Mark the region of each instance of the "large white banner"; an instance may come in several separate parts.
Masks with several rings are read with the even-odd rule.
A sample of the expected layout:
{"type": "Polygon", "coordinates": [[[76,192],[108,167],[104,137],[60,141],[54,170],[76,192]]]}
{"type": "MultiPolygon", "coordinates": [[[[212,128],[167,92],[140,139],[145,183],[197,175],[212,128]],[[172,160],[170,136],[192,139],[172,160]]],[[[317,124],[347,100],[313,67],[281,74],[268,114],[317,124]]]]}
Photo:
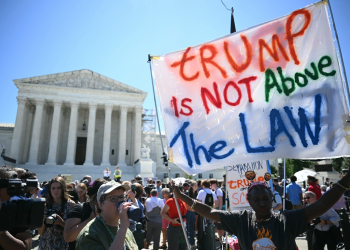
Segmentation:
{"type": "Polygon", "coordinates": [[[343,119],[349,112],[346,103],[341,72],[327,14],[327,2],[324,1],[293,12],[289,15],[255,27],[220,38],[210,42],[158,57],[152,60],[153,72],[161,105],[162,114],[165,125],[167,143],[170,160],[189,174],[193,174],[228,165],[277,158],[326,158],[350,155],[350,147],[346,140],[347,133],[344,129],[343,119]]]}
{"type": "Polygon", "coordinates": [[[233,211],[239,209],[244,209],[250,207],[246,197],[250,181],[255,181],[266,182],[270,187],[270,181],[272,184],[271,175],[269,172],[267,162],[265,161],[256,161],[258,162],[243,163],[225,167],[226,169],[226,190],[228,191],[228,195],[230,206],[230,210],[233,211]]]}

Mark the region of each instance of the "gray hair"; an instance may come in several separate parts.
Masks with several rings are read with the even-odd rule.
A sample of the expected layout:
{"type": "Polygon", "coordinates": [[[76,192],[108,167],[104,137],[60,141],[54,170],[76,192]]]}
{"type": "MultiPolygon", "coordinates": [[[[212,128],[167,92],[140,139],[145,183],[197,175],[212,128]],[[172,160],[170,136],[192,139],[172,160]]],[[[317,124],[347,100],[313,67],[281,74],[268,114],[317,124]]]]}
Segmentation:
{"type": "Polygon", "coordinates": [[[310,191],[306,191],[305,194],[305,195],[308,194],[312,196],[312,197],[316,197],[316,194],[314,192],[310,191]]]}
{"type": "Polygon", "coordinates": [[[152,189],[150,193],[152,196],[156,196],[158,192],[157,189],[152,189]]]}
{"type": "Polygon", "coordinates": [[[320,187],[322,191],[326,191],[327,187],[326,185],[321,185],[321,187],[320,187]]]}
{"type": "Polygon", "coordinates": [[[164,188],[160,191],[165,194],[170,194],[170,189],[168,188],[164,188]]]}
{"type": "Polygon", "coordinates": [[[0,179],[10,179],[13,175],[17,175],[17,172],[10,168],[6,166],[2,166],[4,167],[0,167],[0,179]]]}

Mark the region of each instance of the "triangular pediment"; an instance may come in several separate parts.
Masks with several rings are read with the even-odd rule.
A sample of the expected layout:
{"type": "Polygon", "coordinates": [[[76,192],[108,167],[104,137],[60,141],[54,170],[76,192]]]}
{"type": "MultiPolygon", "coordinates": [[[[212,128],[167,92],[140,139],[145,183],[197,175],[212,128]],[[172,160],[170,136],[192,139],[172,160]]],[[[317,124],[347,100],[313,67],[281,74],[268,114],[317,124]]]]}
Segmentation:
{"type": "Polygon", "coordinates": [[[47,85],[75,88],[79,88],[100,90],[104,90],[122,92],[141,94],[146,94],[146,92],[133,87],[97,73],[87,69],[82,69],[84,70],[79,70],[61,73],[32,77],[14,80],[15,83],[19,83],[47,85]]]}

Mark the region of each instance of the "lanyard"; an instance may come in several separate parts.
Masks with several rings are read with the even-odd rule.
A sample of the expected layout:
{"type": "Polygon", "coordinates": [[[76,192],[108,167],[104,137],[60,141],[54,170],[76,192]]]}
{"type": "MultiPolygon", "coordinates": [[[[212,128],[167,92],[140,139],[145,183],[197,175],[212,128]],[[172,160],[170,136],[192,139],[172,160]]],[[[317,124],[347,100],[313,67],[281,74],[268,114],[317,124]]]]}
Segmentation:
{"type": "MultiPolygon", "coordinates": [[[[106,225],[101,216],[100,214],[97,218],[99,220],[100,220],[107,230],[109,234],[109,235],[111,238],[112,242],[113,242],[115,238],[115,234],[114,236],[113,234],[110,230],[108,226],[106,225]]],[[[122,249],[126,250],[126,246],[124,241],[124,248],[122,249]]],[[[125,237],[125,241],[128,241],[128,239],[129,238],[125,237]]]]}

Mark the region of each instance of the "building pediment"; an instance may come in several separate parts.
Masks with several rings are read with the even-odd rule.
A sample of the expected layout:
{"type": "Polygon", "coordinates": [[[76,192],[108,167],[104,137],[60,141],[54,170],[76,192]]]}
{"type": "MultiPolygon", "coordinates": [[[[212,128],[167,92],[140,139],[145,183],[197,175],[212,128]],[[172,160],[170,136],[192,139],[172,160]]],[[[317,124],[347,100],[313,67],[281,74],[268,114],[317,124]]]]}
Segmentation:
{"type": "Polygon", "coordinates": [[[120,82],[87,69],[82,70],[72,71],[68,72],[39,76],[14,80],[15,84],[29,84],[48,85],[60,87],[91,89],[131,93],[140,94],[148,94],[143,91],[120,82]]]}

